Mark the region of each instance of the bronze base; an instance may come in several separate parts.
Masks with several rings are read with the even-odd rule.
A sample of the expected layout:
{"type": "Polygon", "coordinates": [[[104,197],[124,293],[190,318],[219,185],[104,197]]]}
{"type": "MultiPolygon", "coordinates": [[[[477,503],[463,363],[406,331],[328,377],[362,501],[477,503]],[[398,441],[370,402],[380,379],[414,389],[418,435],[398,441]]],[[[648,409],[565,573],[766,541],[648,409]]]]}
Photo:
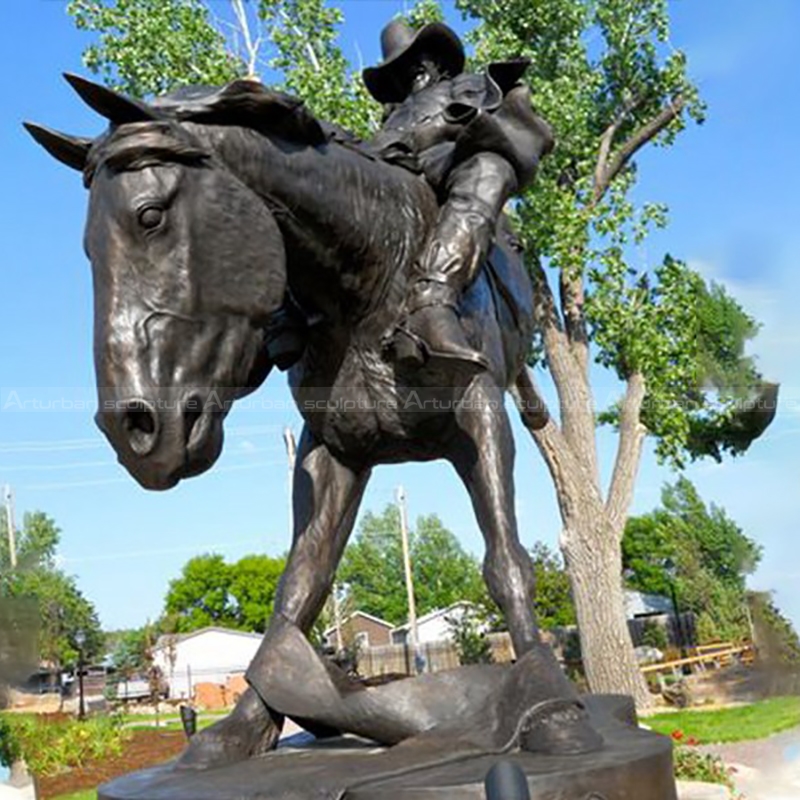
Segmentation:
{"type": "Polygon", "coordinates": [[[421,769],[411,760],[393,758],[392,749],[380,748],[353,736],[311,743],[299,736],[286,740],[277,751],[233,765],[202,771],[176,771],[170,764],[133,773],[106,784],[98,789],[99,800],[383,800],[479,800],[485,797],[484,778],[493,765],[503,759],[517,763],[526,774],[532,798],[539,800],[677,800],[672,763],[672,745],[670,739],[632,726],[635,716],[630,699],[618,696],[589,696],[584,698],[594,723],[606,742],[604,749],[588,755],[554,757],[518,752],[502,755],[455,757],[443,752],[440,760],[421,769]]]}

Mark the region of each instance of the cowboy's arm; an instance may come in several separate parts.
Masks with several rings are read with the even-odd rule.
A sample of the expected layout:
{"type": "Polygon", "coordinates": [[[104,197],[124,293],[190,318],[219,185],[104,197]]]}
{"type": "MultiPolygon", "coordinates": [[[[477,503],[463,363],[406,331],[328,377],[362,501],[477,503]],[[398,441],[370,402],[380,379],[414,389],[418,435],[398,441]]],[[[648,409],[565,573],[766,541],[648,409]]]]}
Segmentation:
{"type": "Polygon", "coordinates": [[[453,164],[459,165],[482,153],[492,153],[505,159],[513,169],[516,179],[515,193],[525,188],[533,179],[540,160],[553,149],[554,141],[552,131],[545,121],[534,112],[528,87],[520,84],[513,87],[505,94],[499,106],[494,110],[476,108],[456,140],[453,164]]]}

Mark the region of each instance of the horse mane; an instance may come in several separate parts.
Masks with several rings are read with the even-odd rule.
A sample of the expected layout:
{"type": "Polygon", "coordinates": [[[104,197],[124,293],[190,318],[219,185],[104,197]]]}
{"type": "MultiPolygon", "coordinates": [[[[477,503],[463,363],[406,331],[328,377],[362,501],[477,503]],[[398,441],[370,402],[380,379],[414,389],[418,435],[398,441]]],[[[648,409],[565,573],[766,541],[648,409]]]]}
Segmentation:
{"type": "Polygon", "coordinates": [[[84,183],[87,188],[101,163],[115,170],[138,168],[153,163],[175,162],[197,165],[212,155],[180,123],[192,123],[205,126],[237,127],[284,140],[291,144],[314,147],[332,141],[354,150],[374,161],[373,156],[356,136],[337,125],[319,120],[309,111],[301,99],[267,87],[255,80],[239,79],[221,87],[195,85],[181,88],[153,100],[148,106],[154,114],[152,119],[115,125],[93,143],[84,171],[84,183]]]}
{"type": "Polygon", "coordinates": [[[264,86],[259,81],[240,79],[221,87],[196,86],[184,87],[154,100],[151,104],[154,109],[168,117],[181,122],[194,122],[202,124],[245,127],[266,135],[273,135],[293,143],[315,146],[323,143],[331,137],[328,129],[308,111],[302,100],[264,86]]]}

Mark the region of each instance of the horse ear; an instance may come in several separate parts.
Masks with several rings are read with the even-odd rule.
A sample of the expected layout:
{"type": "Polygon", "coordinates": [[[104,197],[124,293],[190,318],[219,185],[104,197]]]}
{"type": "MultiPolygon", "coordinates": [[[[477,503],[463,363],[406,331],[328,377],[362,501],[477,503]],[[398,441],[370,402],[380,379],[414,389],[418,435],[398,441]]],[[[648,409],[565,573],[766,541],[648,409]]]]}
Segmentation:
{"type": "Polygon", "coordinates": [[[59,161],[76,170],[83,171],[86,163],[88,152],[94,140],[88,138],[72,136],[26,121],[23,125],[30,135],[51,155],[59,161]]]}
{"type": "Polygon", "coordinates": [[[152,108],[144,103],[117,93],[103,86],[71,73],[64,73],[64,77],[87,105],[113,123],[118,125],[157,119],[161,116],[152,108]]]}

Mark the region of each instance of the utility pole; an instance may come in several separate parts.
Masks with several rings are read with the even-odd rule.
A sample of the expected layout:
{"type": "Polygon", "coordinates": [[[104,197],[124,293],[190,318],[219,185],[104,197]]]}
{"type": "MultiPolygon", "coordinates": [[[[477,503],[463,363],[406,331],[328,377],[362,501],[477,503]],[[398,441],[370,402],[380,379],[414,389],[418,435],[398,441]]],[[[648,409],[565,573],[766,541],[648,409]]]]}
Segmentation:
{"type": "Polygon", "coordinates": [[[14,520],[13,497],[12,490],[10,485],[5,485],[5,507],[7,519],[7,529],[10,565],[12,571],[16,570],[17,566],[16,538],[14,520]]]}
{"type": "Polygon", "coordinates": [[[288,515],[290,542],[293,541],[294,534],[293,515],[293,499],[292,495],[293,485],[293,480],[296,457],[296,441],[292,429],[287,425],[283,431],[283,436],[286,448],[288,463],[288,486],[287,490],[288,496],[288,515]]]}
{"type": "Polygon", "coordinates": [[[409,627],[409,633],[414,656],[414,666],[415,672],[420,672],[421,662],[419,648],[413,577],[410,554],[407,515],[406,498],[403,487],[399,486],[397,490],[397,499],[400,515],[401,537],[408,605],[409,627]]]}
{"type": "Polygon", "coordinates": [[[334,582],[332,593],[336,641],[336,647],[337,653],[341,653],[344,649],[342,630],[341,609],[338,591],[339,591],[339,586],[334,582]]]}

